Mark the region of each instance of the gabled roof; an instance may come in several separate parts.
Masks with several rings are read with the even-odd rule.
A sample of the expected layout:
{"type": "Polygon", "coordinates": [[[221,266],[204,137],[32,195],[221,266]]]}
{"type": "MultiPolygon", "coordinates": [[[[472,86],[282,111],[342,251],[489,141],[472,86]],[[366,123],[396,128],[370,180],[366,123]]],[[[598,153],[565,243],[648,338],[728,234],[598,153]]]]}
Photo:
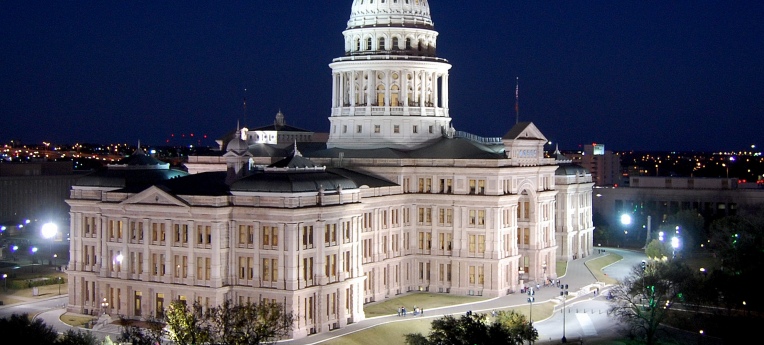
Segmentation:
{"type": "Polygon", "coordinates": [[[519,122],[506,134],[504,135],[502,139],[507,140],[531,140],[548,141],[537,127],[531,122],[519,122]]]}

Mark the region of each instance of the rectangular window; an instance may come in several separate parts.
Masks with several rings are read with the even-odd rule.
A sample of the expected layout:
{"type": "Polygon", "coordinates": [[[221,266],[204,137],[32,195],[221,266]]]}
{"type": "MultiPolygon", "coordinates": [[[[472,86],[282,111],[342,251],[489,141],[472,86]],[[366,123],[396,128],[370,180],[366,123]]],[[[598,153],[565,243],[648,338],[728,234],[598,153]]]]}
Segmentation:
{"type": "Polygon", "coordinates": [[[396,134],[400,133],[400,126],[398,125],[394,125],[393,130],[394,133],[396,134]]]}
{"type": "Polygon", "coordinates": [[[313,280],[314,274],[314,266],[313,257],[308,257],[310,258],[303,258],[303,279],[306,283],[306,285],[311,285],[313,280]]]}
{"type": "Polygon", "coordinates": [[[362,133],[362,129],[363,129],[362,125],[357,125],[356,132],[356,133],[360,133],[358,134],[362,133]]]}
{"type": "Polygon", "coordinates": [[[261,248],[266,249],[278,249],[278,231],[279,231],[278,227],[262,226],[261,248]]]}
{"type": "Polygon", "coordinates": [[[375,125],[374,128],[374,133],[378,134],[381,132],[381,128],[380,125],[375,125]]]}
{"type": "Polygon", "coordinates": [[[416,125],[414,125],[412,129],[412,132],[415,134],[419,133],[418,132],[418,126],[416,125]]]}
{"type": "Polygon", "coordinates": [[[314,239],[313,238],[313,226],[303,226],[302,237],[302,243],[303,249],[308,249],[313,248],[314,239]]]}

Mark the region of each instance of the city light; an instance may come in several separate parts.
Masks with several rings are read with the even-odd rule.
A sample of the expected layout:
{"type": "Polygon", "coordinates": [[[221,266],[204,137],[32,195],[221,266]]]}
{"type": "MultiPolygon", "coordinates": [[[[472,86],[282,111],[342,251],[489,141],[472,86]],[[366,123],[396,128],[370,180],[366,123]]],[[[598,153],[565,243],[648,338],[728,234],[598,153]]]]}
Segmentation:
{"type": "Polygon", "coordinates": [[[47,239],[53,238],[57,234],[58,230],[57,226],[53,223],[47,223],[42,226],[41,233],[42,231],[42,236],[47,239]]]}
{"type": "Polygon", "coordinates": [[[620,220],[623,225],[629,225],[632,223],[632,219],[630,215],[626,214],[622,214],[624,215],[621,215],[620,220]]]}

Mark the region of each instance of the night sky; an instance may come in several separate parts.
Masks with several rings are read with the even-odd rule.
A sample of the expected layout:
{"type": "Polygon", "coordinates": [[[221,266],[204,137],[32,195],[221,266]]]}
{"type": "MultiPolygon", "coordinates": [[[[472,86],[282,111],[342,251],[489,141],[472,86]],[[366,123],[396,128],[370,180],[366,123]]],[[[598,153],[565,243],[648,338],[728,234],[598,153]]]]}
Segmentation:
{"type": "MultiPolygon", "coordinates": [[[[352,1],[242,1],[59,1],[9,0],[0,2],[0,144],[19,139],[25,143],[144,143],[150,145],[213,144],[213,140],[236,128],[237,120],[254,127],[271,124],[280,108],[290,125],[320,132],[329,131],[331,60],[344,54],[342,31],[346,28],[352,1]],[[248,99],[247,115],[242,111],[242,99],[248,99]]],[[[438,55],[453,64],[450,77],[450,111],[456,129],[484,136],[502,136],[514,122],[515,77],[520,77],[520,121],[533,121],[549,139],[567,151],[595,141],[612,150],[749,150],[752,144],[764,145],[761,134],[764,117],[764,1],[429,1],[438,36],[438,55]]]]}

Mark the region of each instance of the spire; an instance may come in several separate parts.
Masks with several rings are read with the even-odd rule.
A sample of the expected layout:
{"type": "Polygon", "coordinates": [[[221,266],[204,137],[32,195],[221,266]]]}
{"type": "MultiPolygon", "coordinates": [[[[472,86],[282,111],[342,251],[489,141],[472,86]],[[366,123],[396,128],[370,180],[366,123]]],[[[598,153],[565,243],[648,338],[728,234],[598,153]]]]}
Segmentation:
{"type": "Polygon", "coordinates": [[[302,155],[300,151],[298,150],[297,145],[297,141],[295,138],[294,143],[293,156],[297,156],[302,157],[302,155]]]}
{"type": "Polygon", "coordinates": [[[516,77],[516,83],[515,102],[516,122],[516,124],[519,123],[519,77],[516,77]]]}
{"type": "Polygon", "coordinates": [[[556,144],[554,153],[555,155],[559,155],[562,153],[559,150],[559,144],[556,144]]]}

